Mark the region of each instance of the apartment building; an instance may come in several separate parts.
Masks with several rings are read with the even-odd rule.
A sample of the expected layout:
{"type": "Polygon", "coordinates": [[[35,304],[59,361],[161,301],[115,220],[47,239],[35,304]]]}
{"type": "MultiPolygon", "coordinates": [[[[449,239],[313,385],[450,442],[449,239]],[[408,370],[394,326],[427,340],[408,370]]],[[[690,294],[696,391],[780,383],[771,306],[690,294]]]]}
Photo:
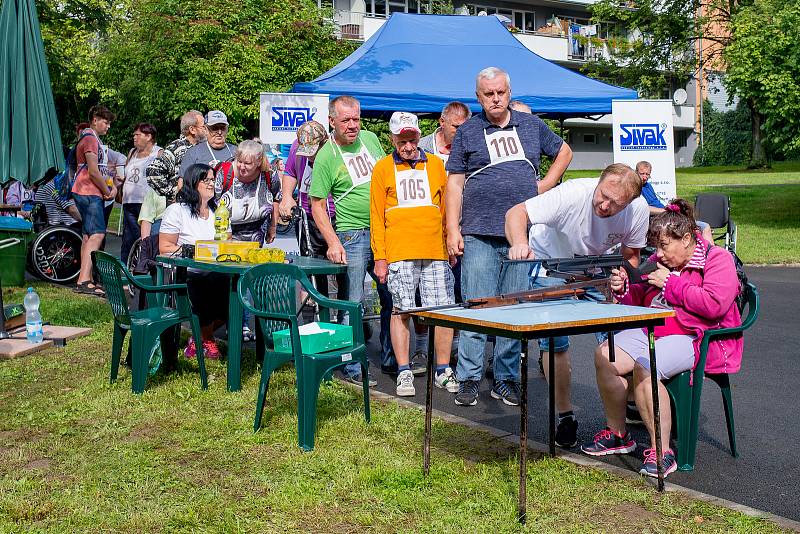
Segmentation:
{"type": "MultiPolygon", "coordinates": [[[[588,6],[595,0],[522,0],[515,2],[496,0],[479,0],[474,3],[456,0],[452,3],[456,14],[467,16],[496,16],[509,27],[512,34],[528,49],[567,68],[578,71],[587,61],[599,57],[608,57],[610,48],[616,46],[619,41],[628,39],[626,30],[611,24],[591,24],[588,6]]],[[[361,41],[369,39],[385,22],[391,12],[430,13],[437,7],[427,0],[333,0],[334,20],[343,38],[361,41]]],[[[611,163],[613,156],[611,115],[567,119],[562,123],[574,153],[572,169],[599,169],[611,163]]],[[[675,163],[677,167],[690,166],[697,145],[696,126],[696,104],[699,94],[693,81],[678,92],[674,107],[675,163]]],[[[662,98],[674,99],[677,87],[665,89],[662,98]]]]}

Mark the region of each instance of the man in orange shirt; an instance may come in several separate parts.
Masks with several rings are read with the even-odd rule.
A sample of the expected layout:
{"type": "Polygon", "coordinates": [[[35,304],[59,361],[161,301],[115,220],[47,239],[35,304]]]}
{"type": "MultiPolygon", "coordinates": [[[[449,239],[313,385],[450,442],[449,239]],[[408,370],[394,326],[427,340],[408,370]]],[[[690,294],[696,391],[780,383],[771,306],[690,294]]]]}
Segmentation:
{"type": "MultiPolygon", "coordinates": [[[[415,307],[415,292],[419,288],[422,306],[454,304],[453,277],[448,261],[444,232],[444,195],[447,178],[442,159],[419,148],[420,132],[417,117],[411,113],[395,112],[390,119],[391,138],[396,150],[376,163],[372,176],[370,196],[370,226],[371,244],[375,260],[375,274],[381,282],[388,282],[395,312],[407,310],[415,307]]],[[[392,316],[390,330],[391,338],[398,364],[397,396],[415,396],[413,377],[409,364],[409,315],[400,313],[392,316]]],[[[453,370],[449,367],[450,351],[453,335],[452,329],[437,328],[435,334],[436,372],[434,384],[453,393],[459,391],[453,370]]]]}

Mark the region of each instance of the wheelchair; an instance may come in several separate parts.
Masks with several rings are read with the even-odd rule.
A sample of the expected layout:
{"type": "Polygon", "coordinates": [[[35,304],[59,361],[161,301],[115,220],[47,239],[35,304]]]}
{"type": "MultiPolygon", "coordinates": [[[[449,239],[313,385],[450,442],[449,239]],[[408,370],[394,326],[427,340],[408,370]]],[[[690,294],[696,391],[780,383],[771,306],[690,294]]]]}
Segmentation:
{"type": "Polygon", "coordinates": [[[724,243],[724,247],[732,253],[736,253],[737,227],[730,215],[730,199],[727,195],[714,193],[702,193],[695,196],[695,216],[697,220],[703,221],[709,224],[712,230],[715,244],[719,243],[724,243]]]}
{"type": "Polygon", "coordinates": [[[49,225],[44,207],[41,203],[35,203],[32,215],[34,231],[36,235],[29,246],[26,269],[29,273],[45,281],[60,284],[68,284],[74,282],[78,277],[81,262],[80,253],[83,239],[79,228],[63,225],[49,225]]]}

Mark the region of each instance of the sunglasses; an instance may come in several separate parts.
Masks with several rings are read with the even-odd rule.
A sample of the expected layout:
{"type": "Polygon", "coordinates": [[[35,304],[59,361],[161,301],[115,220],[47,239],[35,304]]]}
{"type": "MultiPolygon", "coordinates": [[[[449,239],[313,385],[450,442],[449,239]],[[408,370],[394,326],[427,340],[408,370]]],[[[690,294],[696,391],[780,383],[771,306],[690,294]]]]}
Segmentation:
{"type": "Polygon", "coordinates": [[[242,261],[242,257],[237,254],[220,254],[214,259],[218,262],[229,262],[238,263],[242,261]]]}

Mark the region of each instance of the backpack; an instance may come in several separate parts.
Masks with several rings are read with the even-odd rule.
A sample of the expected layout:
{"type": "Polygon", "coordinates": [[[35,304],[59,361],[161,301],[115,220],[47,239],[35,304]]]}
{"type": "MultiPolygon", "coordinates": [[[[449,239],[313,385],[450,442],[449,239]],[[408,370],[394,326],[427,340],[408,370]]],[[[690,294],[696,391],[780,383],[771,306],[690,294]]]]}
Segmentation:
{"type": "MultiPolygon", "coordinates": [[[[81,165],[80,170],[77,165],[77,147],[84,138],[95,134],[91,131],[84,130],[80,135],[77,143],[72,147],[67,155],[65,162],[65,169],[54,177],[54,184],[55,192],[58,198],[65,201],[72,197],[72,189],[77,175],[82,169],[86,167],[86,164],[81,165]]],[[[98,163],[101,163],[103,156],[98,153],[98,163]]]]}
{"type": "MultiPolygon", "coordinates": [[[[733,251],[726,249],[732,257],[736,272],[737,278],[739,282],[739,291],[735,300],[738,309],[741,313],[746,303],[746,287],[748,283],[748,278],[745,272],[743,263],[736,253],[733,251]]],[[[710,250],[713,245],[709,245],[706,251],[706,258],[707,258],[710,250]]]]}
{"type": "Polygon", "coordinates": [[[233,183],[234,174],[233,163],[232,161],[223,161],[225,162],[220,162],[214,167],[213,171],[215,176],[219,172],[220,168],[223,172],[223,182],[221,192],[220,194],[224,194],[226,192],[230,189],[233,183]]]}

